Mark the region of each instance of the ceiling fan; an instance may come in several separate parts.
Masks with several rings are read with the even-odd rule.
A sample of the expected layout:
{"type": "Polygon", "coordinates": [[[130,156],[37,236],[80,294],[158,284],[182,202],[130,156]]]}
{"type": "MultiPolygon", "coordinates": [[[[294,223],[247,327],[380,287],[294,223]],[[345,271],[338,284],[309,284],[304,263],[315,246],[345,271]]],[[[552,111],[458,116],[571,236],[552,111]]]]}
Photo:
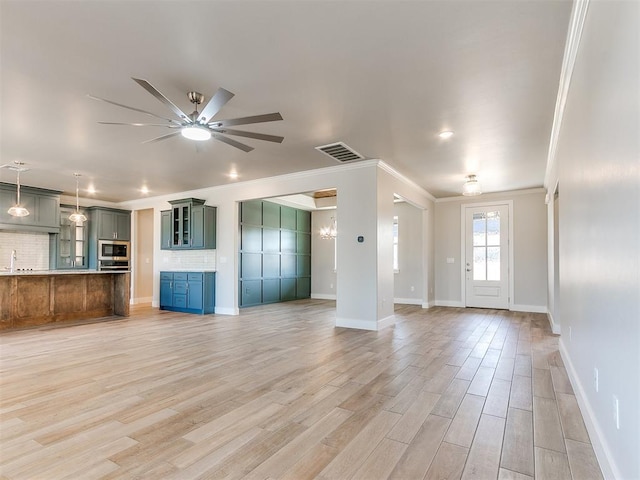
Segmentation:
{"type": "Polygon", "coordinates": [[[163,117],[147,111],[91,95],[88,97],[164,120],[167,123],[137,123],[103,122],[97,123],[111,125],[124,125],[140,127],[149,126],[165,127],[175,131],[149,140],[141,143],[151,143],[161,141],[175,136],[180,135],[192,140],[203,141],[212,138],[247,152],[254,148],[239,142],[224,135],[231,135],[279,143],[283,141],[284,137],[226,128],[232,126],[277,121],[284,119],[279,112],[225,120],[211,120],[234,95],[234,94],[220,87],[200,112],[198,112],[198,106],[204,102],[204,95],[194,91],[188,92],[187,96],[196,109],[189,115],[185,113],[148,82],[144,79],[131,78],[166,106],[180,119],[178,120],[163,117]]]}

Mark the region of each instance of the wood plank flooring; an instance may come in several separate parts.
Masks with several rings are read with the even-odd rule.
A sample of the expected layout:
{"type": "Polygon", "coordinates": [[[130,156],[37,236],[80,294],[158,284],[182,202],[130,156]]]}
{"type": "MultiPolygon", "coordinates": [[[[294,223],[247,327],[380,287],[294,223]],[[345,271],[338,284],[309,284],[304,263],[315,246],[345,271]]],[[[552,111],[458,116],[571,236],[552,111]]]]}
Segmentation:
{"type": "Polygon", "coordinates": [[[188,315],[133,306],[131,317],[99,323],[8,332],[0,334],[0,479],[211,479],[234,478],[267,479],[561,479],[584,480],[602,478],[571,386],[545,315],[475,309],[396,307],[396,325],[376,333],[335,328],[335,302],[307,300],[243,309],[239,317],[188,315]]]}

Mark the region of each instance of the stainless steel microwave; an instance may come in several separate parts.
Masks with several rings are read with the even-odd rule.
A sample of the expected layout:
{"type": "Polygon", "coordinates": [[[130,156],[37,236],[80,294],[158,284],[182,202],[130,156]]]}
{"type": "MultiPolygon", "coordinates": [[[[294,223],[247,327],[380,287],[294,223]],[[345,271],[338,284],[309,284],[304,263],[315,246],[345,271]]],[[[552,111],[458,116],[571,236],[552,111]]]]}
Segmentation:
{"type": "Polygon", "coordinates": [[[98,260],[124,260],[128,261],[130,258],[130,242],[126,241],[106,240],[100,240],[98,243],[98,260]]]}

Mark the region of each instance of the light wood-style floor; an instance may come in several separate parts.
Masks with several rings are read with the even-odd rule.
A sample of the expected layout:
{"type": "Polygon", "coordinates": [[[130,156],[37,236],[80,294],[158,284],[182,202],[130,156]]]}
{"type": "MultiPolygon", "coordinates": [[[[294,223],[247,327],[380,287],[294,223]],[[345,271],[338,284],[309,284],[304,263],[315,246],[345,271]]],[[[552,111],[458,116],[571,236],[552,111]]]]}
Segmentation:
{"type": "Polygon", "coordinates": [[[458,479],[602,479],[571,385],[544,315],[472,309],[396,307],[397,324],[378,333],[334,328],[335,303],[326,301],[308,300],[241,310],[240,317],[187,315],[135,307],[130,318],[75,326],[10,332],[0,335],[2,383],[0,411],[1,426],[0,477],[8,479],[207,479],[230,478],[271,479],[458,479]]]}

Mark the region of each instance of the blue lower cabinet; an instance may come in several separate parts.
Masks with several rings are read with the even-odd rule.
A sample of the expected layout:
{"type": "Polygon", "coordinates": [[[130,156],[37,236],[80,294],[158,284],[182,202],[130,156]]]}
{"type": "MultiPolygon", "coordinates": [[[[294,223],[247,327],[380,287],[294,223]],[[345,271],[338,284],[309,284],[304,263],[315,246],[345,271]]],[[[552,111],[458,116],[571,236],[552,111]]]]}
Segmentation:
{"type": "Polygon", "coordinates": [[[204,314],[214,313],[215,307],[215,272],[160,272],[160,309],[187,313],[204,314]]]}

